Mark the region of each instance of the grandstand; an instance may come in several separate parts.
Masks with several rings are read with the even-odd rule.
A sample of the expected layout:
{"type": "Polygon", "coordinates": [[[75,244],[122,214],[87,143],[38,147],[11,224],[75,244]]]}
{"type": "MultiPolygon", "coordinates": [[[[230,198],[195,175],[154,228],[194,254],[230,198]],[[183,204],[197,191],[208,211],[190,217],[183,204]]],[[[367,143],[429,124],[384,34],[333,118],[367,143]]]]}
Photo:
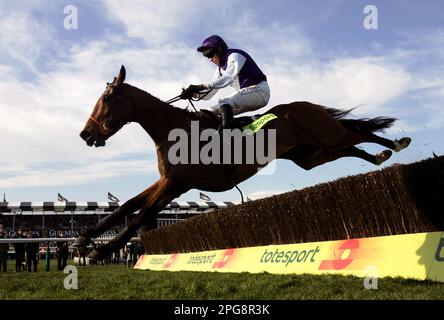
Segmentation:
{"type": "MultiPolygon", "coordinates": [[[[68,238],[77,237],[82,230],[92,224],[96,223],[112,212],[119,208],[122,203],[118,202],[69,202],[0,202],[0,221],[8,231],[8,236],[13,239],[16,235],[16,231],[20,228],[29,232],[31,229],[35,238],[57,238],[64,237],[68,238]]],[[[193,202],[175,201],[166,206],[162,211],[157,214],[158,226],[163,226],[201,214],[210,212],[217,209],[221,209],[236,204],[232,202],[193,202]]],[[[128,224],[137,212],[121,220],[117,226],[107,231],[102,237],[107,237],[115,235],[128,224]]]]}
{"type": "MultiPolygon", "coordinates": [[[[39,258],[44,259],[47,251],[52,259],[56,258],[57,248],[57,242],[70,242],[89,226],[96,223],[120,207],[121,202],[59,202],[0,202],[0,220],[7,232],[6,239],[0,239],[0,242],[6,242],[10,244],[9,257],[15,257],[15,248],[8,239],[13,239],[14,243],[39,241],[39,258]],[[20,228],[26,239],[18,239],[17,233],[20,228]],[[28,233],[32,232],[34,239],[27,239],[28,233]]],[[[226,208],[236,203],[230,202],[194,202],[174,201],[167,205],[162,211],[157,214],[158,227],[169,225],[188,218],[218,209],[226,208]]],[[[131,220],[139,212],[135,212],[127,217],[123,218],[118,224],[101,235],[94,242],[99,245],[104,243],[119,233],[131,220]]],[[[69,251],[71,258],[75,257],[75,249],[70,246],[69,251]]],[[[88,246],[88,251],[92,250],[93,246],[88,246]]],[[[114,254],[114,260],[118,257],[114,254]]]]}

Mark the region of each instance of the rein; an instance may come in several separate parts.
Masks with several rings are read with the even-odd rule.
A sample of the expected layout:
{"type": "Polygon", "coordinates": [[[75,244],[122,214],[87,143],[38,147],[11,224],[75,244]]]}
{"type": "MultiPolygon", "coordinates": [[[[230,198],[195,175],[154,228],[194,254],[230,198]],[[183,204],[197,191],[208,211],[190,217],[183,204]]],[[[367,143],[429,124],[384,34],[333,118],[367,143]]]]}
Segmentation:
{"type": "Polygon", "coordinates": [[[179,95],[175,97],[165,102],[165,103],[170,104],[171,104],[180,100],[181,100],[181,95],[179,95]]]}
{"type": "MultiPolygon", "coordinates": [[[[109,119],[102,121],[97,120],[96,118],[91,115],[89,119],[97,125],[101,134],[104,135],[110,135],[108,134],[112,131],[112,127],[111,129],[107,128],[107,123],[111,120],[109,119]]],[[[189,101],[189,105],[183,110],[188,110],[190,103],[192,107],[197,113],[197,110],[194,105],[192,101],[196,102],[201,100],[207,96],[212,90],[211,89],[204,92],[202,92],[202,96],[198,98],[192,98],[186,99],[189,101]]],[[[165,102],[166,103],[171,105],[173,103],[178,101],[182,99],[181,96],[183,95],[181,94],[165,102]]],[[[132,98],[128,97],[125,97],[130,100],[133,108],[133,112],[136,112],[135,103],[132,98]]],[[[122,122],[120,124],[124,125],[122,122]]],[[[153,108],[156,109],[158,108],[153,108]]],[[[152,111],[154,110],[149,110],[152,111]]]]}
{"type": "MultiPolygon", "coordinates": [[[[197,98],[192,98],[186,99],[189,101],[189,105],[184,109],[187,110],[190,104],[197,113],[197,110],[194,105],[192,101],[196,102],[201,100],[205,98],[212,90],[213,89],[211,89],[204,92],[203,92],[201,97],[197,98]]],[[[181,96],[183,95],[181,94],[177,96],[165,102],[165,103],[170,104],[171,104],[178,101],[182,99],[181,96]]]]}

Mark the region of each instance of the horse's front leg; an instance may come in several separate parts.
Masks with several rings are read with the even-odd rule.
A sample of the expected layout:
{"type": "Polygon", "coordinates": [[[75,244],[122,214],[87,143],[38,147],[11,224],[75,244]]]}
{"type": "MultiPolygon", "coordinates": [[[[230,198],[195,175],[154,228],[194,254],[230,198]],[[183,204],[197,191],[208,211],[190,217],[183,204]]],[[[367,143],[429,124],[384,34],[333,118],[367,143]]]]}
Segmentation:
{"type": "Polygon", "coordinates": [[[147,224],[147,221],[155,221],[155,214],[160,211],[175,198],[179,196],[182,192],[180,192],[172,186],[172,183],[166,179],[161,179],[156,184],[156,189],[145,199],[145,203],[140,211],[134,219],[129,223],[127,227],[105,245],[98,248],[92,252],[89,256],[90,259],[100,260],[121,248],[128,242],[136,231],[142,226],[147,224]]]}
{"type": "Polygon", "coordinates": [[[157,182],[151,186],[138,195],[129,200],[116,210],[101,220],[95,225],[91,226],[77,238],[73,244],[73,246],[85,246],[91,243],[91,239],[98,236],[113,226],[122,218],[129,215],[138,210],[142,208],[151,194],[158,188],[158,182],[157,182]]]}

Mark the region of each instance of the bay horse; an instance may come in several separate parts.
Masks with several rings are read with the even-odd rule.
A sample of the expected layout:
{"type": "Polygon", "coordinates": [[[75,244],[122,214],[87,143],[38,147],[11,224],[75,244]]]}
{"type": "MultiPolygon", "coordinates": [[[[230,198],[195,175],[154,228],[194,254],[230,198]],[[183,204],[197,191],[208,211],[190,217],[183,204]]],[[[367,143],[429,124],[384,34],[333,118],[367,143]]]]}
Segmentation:
{"type": "MultiPolygon", "coordinates": [[[[97,237],[126,216],[140,210],[133,220],[114,239],[90,253],[89,258],[99,260],[124,246],[141,226],[146,230],[156,228],[156,214],[169,204],[172,200],[191,189],[216,192],[228,190],[257,173],[259,167],[258,163],[248,164],[171,164],[168,158],[168,151],[174,143],[168,139],[169,132],[178,128],[189,128],[192,120],[217,128],[218,118],[209,116],[210,112],[192,112],[172,106],[139,89],[124,82],[126,73],[123,65],[119,73],[100,96],[80,136],[88,146],[104,146],[106,141],[128,123],[135,122],[139,123],[152,139],[156,146],[160,179],[141,193],[126,202],[95,225],[91,226],[76,239],[74,245],[88,245],[93,237],[97,237]]],[[[385,117],[379,117],[371,119],[344,119],[350,111],[346,111],[325,107],[307,102],[294,102],[275,106],[267,112],[276,115],[276,119],[267,123],[266,129],[276,129],[276,158],[290,160],[306,170],[343,157],[357,157],[379,166],[393,154],[389,149],[399,152],[410,144],[411,139],[407,137],[397,140],[391,140],[378,136],[373,133],[390,127],[396,119],[385,117]],[[373,155],[354,146],[361,143],[375,143],[389,148],[378,154],[373,155]]]]}

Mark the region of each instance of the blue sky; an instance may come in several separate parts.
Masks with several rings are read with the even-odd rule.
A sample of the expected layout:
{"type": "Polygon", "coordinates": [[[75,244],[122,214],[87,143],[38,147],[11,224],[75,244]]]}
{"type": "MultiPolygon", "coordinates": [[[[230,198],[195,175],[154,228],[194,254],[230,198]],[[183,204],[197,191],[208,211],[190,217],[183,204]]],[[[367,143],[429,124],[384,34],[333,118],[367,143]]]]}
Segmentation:
{"type": "MultiPolygon", "coordinates": [[[[361,117],[394,116],[400,120],[385,135],[390,138],[412,137],[413,143],[407,150],[396,154],[381,167],[416,161],[444,152],[444,107],[444,23],[442,17],[443,1],[362,1],[348,0],[326,1],[152,1],[41,1],[0,2],[0,134],[3,144],[0,160],[0,193],[6,193],[7,201],[54,201],[59,192],[72,201],[105,201],[108,191],[125,201],[155,182],[158,177],[153,143],[137,124],[130,124],[108,142],[105,148],[88,148],[78,135],[104,86],[118,71],[121,64],[127,67],[127,81],[165,100],[177,95],[181,88],[191,83],[206,82],[212,77],[213,66],[195,50],[204,37],[216,33],[224,37],[230,46],[244,49],[252,55],[268,77],[272,96],[269,106],[299,100],[305,100],[333,107],[348,108],[363,104],[353,115],[361,117]],[[364,7],[370,4],[378,8],[378,30],[368,30],[363,27],[364,7]],[[73,4],[78,10],[78,30],[66,30],[63,23],[66,15],[63,8],[73,4]]],[[[358,159],[342,159],[308,171],[304,170],[287,161],[278,160],[274,171],[254,177],[239,185],[244,193],[254,197],[301,188],[345,176],[381,169],[358,159]]],[[[238,191],[232,190],[222,193],[207,193],[214,200],[239,200],[238,191]]],[[[194,190],[181,196],[181,200],[198,201],[198,191],[194,190]]],[[[380,146],[362,145],[366,150],[376,153],[382,150],[380,146]]],[[[199,103],[198,108],[206,108],[217,101],[215,97],[212,101],[199,103]]],[[[231,93],[229,89],[221,92],[218,96],[231,93]]]]}

